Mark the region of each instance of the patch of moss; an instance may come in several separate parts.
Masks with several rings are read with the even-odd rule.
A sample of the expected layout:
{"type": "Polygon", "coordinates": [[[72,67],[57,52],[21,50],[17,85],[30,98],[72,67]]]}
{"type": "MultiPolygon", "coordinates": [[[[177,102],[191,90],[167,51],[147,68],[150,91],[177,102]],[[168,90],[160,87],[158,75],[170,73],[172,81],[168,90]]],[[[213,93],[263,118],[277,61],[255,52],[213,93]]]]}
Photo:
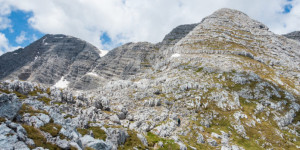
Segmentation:
{"type": "Polygon", "coordinates": [[[161,138],[151,132],[148,132],[146,138],[148,142],[149,147],[154,147],[154,145],[160,141],[164,142],[163,143],[163,147],[159,148],[159,150],[175,150],[180,149],[180,146],[173,141],[175,140],[172,140],[161,138]]]}
{"type": "Polygon", "coordinates": [[[38,113],[43,113],[48,115],[48,112],[47,112],[43,110],[37,110],[33,109],[30,105],[26,104],[23,104],[19,112],[20,115],[25,115],[23,114],[28,113],[33,116],[34,115],[38,113]]]}
{"type": "Polygon", "coordinates": [[[6,122],[6,119],[1,117],[0,118],[0,123],[5,122],[6,122]]]}
{"type": "Polygon", "coordinates": [[[200,72],[203,71],[203,67],[201,67],[197,69],[196,72],[200,72]]]}
{"type": "Polygon", "coordinates": [[[2,89],[0,89],[0,92],[8,94],[12,93],[10,91],[2,89]]]}
{"type": "Polygon", "coordinates": [[[46,148],[50,150],[60,150],[60,148],[58,146],[51,143],[47,142],[47,140],[42,134],[39,129],[32,127],[34,126],[30,126],[28,125],[24,124],[22,125],[25,130],[26,130],[28,138],[32,139],[34,141],[35,145],[36,146],[30,146],[28,147],[32,149],[36,147],[41,147],[46,148]]]}
{"type": "Polygon", "coordinates": [[[52,104],[56,104],[60,106],[61,105],[65,103],[60,102],[55,102],[52,104]]]}
{"type": "Polygon", "coordinates": [[[98,139],[100,139],[105,140],[106,138],[106,134],[104,130],[103,130],[99,127],[90,127],[89,130],[92,130],[95,138],[98,139]]]}
{"type": "Polygon", "coordinates": [[[135,147],[138,149],[143,150],[147,148],[145,147],[137,136],[137,132],[131,130],[127,130],[127,132],[129,136],[126,140],[124,144],[124,145],[119,146],[118,149],[119,150],[124,150],[133,149],[135,147]]]}
{"type": "Polygon", "coordinates": [[[64,119],[70,118],[74,118],[76,117],[69,114],[68,113],[65,117],[64,115],[64,119]]]}
{"type": "Polygon", "coordinates": [[[50,133],[53,137],[55,137],[59,135],[59,131],[61,130],[62,126],[54,123],[50,123],[46,124],[43,126],[39,128],[42,130],[42,131],[50,133]]]}
{"type": "Polygon", "coordinates": [[[26,99],[27,97],[27,96],[16,91],[12,92],[15,93],[18,98],[21,99],[26,99]]]}
{"type": "Polygon", "coordinates": [[[89,130],[87,129],[77,128],[77,131],[83,136],[89,133],[89,130]]]}
{"type": "Polygon", "coordinates": [[[95,140],[96,139],[100,139],[105,140],[106,138],[106,134],[104,130],[103,130],[99,127],[90,127],[87,129],[77,128],[77,131],[83,136],[89,133],[89,131],[92,131],[94,135],[95,140]]]}
{"type": "Polygon", "coordinates": [[[70,146],[70,150],[78,150],[76,147],[70,146]]]}
{"type": "Polygon", "coordinates": [[[51,100],[51,99],[48,98],[43,96],[44,97],[40,97],[36,100],[38,100],[45,103],[45,104],[49,105],[51,100]]]}
{"type": "Polygon", "coordinates": [[[49,87],[48,89],[47,87],[46,92],[48,95],[51,95],[51,91],[49,87]]]}
{"type": "Polygon", "coordinates": [[[38,93],[45,93],[42,91],[43,90],[37,87],[35,87],[34,91],[29,92],[28,94],[31,96],[38,96],[38,93]]]}
{"type": "Polygon", "coordinates": [[[297,112],[296,113],[296,114],[293,120],[293,123],[298,123],[296,122],[300,121],[300,111],[299,111],[297,112]]]}

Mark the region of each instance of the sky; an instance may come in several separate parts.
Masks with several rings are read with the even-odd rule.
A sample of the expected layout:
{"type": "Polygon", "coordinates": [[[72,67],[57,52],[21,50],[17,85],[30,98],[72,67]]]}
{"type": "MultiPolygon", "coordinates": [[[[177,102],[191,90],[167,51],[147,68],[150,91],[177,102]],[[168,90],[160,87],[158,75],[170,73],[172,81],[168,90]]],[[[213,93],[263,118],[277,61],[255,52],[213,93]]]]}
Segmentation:
{"type": "Polygon", "coordinates": [[[278,34],[282,34],[300,30],[300,0],[203,0],[0,0],[0,55],[6,52],[12,51],[25,46],[42,37],[46,34],[64,34],[74,36],[84,40],[96,46],[100,49],[109,50],[128,42],[132,42],[147,41],[153,43],[160,42],[164,37],[168,33],[174,28],[179,25],[184,24],[198,23],[204,18],[220,8],[230,8],[239,10],[244,12],[252,18],[261,22],[268,26],[270,30],[278,34]]]}

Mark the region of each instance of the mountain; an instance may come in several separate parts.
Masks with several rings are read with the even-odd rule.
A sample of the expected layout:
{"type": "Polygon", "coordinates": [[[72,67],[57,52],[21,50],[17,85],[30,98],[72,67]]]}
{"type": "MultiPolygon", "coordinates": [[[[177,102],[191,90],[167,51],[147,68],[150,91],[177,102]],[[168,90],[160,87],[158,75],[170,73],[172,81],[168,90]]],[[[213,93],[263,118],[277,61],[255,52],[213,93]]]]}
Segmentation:
{"type": "Polygon", "coordinates": [[[38,82],[43,84],[52,85],[61,80],[75,81],[79,77],[91,70],[95,66],[97,62],[100,58],[100,51],[94,46],[86,42],[74,37],[63,35],[45,35],[45,36],[33,43],[23,49],[19,49],[15,51],[4,54],[0,57],[0,79],[4,80],[7,79],[16,79],[29,81],[38,82]]]}
{"type": "Polygon", "coordinates": [[[290,38],[295,36],[278,35],[271,32],[264,24],[252,19],[244,13],[237,10],[223,8],[206,17],[199,23],[179,26],[173,29],[161,42],[154,44],[147,42],[127,43],[110,51],[104,56],[100,58],[98,49],[83,41],[72,37],[60,35],[47,35],[24,49],[20,49],[0,57],[2,79],[13,79],[17,77],[28,81],[8,80],[0,82],[0,134],[4,138],[0,138],[0,145],[1,149],[18,148],[31,148],[42,147],[50,149],[146,149],[220,149],[224,150],[263,149],[300,149],[300,42],[290,38]],[[67,42],[70,37],[73,42],[67,42]],[[36,60],[33,58],[40,53],[36,60]],[[11,68],[7,64],[16,66],[11,68]],[[15,52],[18,57],[13,57],[15,52]],[[25,62],[20,63],[18,59],[25,62]]]}
{"type": "Polygon", "coordinates": [[[284,36],[288,38],[300,41],[300,31],[296,31],[283,35],[284,36]]]}

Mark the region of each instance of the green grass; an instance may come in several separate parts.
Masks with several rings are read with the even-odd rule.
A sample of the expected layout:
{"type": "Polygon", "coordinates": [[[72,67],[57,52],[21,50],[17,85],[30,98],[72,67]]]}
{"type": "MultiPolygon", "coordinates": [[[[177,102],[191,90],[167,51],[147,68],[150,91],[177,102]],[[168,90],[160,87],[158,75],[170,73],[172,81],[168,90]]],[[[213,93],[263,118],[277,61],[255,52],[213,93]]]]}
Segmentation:
{"type": "Polygon", "coordinates": [[[104,130],[103,130],[99,127],[90,127],[87,129],[77,128],[77,131],[83,136],[89,133],[90,130],[93,131],[94,137],[96,139],[100,139],[105,140],[106,138],[106,134],[104,130]]]}
{"type": "Polygon", "coordinates": [[[118,147],[118,150],[126,150],[133,149],[135,147],[141,150],[143,150],[147,148],[145,147],[137,136],[137,132],[131,130],[127,130],[127,132],[129,135],[130,136],[126,139],[125,144],[118,147]]]}
{"type": "Polygon", "coordinates": [[[51,143],[47,142],[47,140],[42,134],[39,129],[32,127],[34,126],[30,126],[28,125],[24,124],[22,125],[25,130],[26,130],[28,138],[32,139],[34,141],[35,145],[36,146],[30,146],[28,147],[32,149],[36,147],[41,147],[46,148],[50,150],[59,150],[61,149],[57,146],[51,143]]]}
{"type": "Polygon", "coordinates": [[[2,89],[0,89],[0,92],[8,94],[12,93],[10,91],[2,89]]]}
{"type": "Polygon", "coordinates": [[[26,113],[28,113],[32,116],[38,113],[41,113],[49,115],[47,114],[49,113],[43,110],[37,110],[33,109],[30,105],[26,104],[23,104],[19,112],[19,114],[24,115],[26,113]]]}
{"type": "MultiPolygon", "coordinates": [[[[28,93],[30,96],[38,96],[38,92],[39,93],[41,94],[45,92],[41,91],[43,90],[37,87],[36,87],[33,89],[35,90],[28,93]]],[[[49,87],[48,89],[50,90],[49,87]]]]}
{"type": "Polygon", "coordinates": [[[27,96],[16,91],[12,92],[15,93],[18,98],[21,99],[26,99],[27,97],[27,96]]]}
{"type": "Polygon", "coordinates": [[[150,147],[154,147],[154,145],[160,141],[164,142],[163,143],[163,147],[159,148],[159,150],[178,150],[180,149],[179,145],[174,142],[174,140],[172,140],[161,138],[151,132],[148,132],[146,138],[148,142],[148,146],[150,147]]]}
{"type": "Polygon", "coordinates": [[[64,115],[64,119],[70,118],[74,118],[76,117],[69,114],[68,113],[65,117],[64,115]]]}
{"type": "Polygon", "coordinates": [[[89,133],[89,130],[87,129],[77,128],[77,131],[83,136],[89,133]]]}
{"type": "Polygon", "coordinates": [[[48,98],[43,96],[44,97],[40,97],[36,100],[43,102],[48,105],[50,104],[51,99],[48,98]]]}
{"type": "Polygon", "coordinates": [[[16,91],[11,92],[8,90],[0,89],[0,92],[4,93],[9,94],[13,93],[17,95],[16,96],[20,99],[26,99],[27,97],[27,96],[16,91]]]}
{"type": "Polygon", "coordinates": [[[6,122],[6,119],[1,117],[0,118],[0,123],[5,122],[6,122]]]}
{"type": "Polygon", "coordinates": [[[43,126],[39,128],[42,130],[42,131],[50,133],[53,137],[55,137],[59,135],[59,131],[61,130],[62,126],[54,123],[50,123],[46,124],[43,126]]]}

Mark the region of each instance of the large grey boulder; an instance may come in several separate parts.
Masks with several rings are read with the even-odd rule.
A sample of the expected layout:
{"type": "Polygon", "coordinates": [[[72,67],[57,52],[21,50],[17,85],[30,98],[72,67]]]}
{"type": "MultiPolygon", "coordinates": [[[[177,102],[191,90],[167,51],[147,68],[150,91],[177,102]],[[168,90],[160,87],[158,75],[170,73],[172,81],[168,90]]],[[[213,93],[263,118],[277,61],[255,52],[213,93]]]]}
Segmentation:
{"type": "Polygon", "coordinates": [[[144,138],[146,137],[141,134],[137,134],[137,136],[143,144],[144,146],[148,146],[148,143],[146,138],[144,138]]]}
{"type": "Polygon", "coordinates": [[[0,117],[2,117],[6,118],[10,120],[14,119],[18,113],[22,105],[22,104],[15,94],[0,94],[0,117]]]}
{"type": "Polygon", "coordinates": [[[22,141],[19,141],[17,134],[13,130],[6,126],[6,124],[2,123],[0,126],[0,149],[7,150],[16,150],[14,149],[23,150],[29,150],[29,149],[26,144],[22,141]]]}

